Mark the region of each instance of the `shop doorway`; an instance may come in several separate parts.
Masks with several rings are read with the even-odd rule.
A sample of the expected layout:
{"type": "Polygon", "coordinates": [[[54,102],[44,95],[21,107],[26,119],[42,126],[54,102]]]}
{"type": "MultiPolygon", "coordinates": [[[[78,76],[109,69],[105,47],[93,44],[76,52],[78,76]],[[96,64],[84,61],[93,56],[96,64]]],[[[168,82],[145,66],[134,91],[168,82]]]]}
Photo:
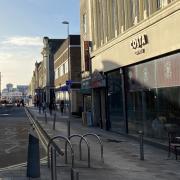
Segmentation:
{"type": "Polygon", "coordinates": [[[119,69],[118,70],[111,72],[110,71],[107,75],[107,95],[108,113],[109,129],[113,131],[120,132],[125,132],[126,130],[125,122],[124,101],[124,97],[123,82],[122,76],[119,69]]]}

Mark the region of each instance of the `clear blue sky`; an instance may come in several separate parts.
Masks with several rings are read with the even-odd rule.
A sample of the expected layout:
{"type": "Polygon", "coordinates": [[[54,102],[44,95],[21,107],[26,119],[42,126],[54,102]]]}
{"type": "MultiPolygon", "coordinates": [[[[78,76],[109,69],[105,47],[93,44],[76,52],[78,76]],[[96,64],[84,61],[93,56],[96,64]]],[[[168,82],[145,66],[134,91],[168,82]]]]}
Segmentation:
{"type": "Polygon", "coordinates": [[[29,84],[32,76],[32,72],[34,68],[34,64],[36,60],[38,61],[42,60],[41,52],[42,46],[42,40],[43,36],[47,36],[51,38],[67,38],[67,31],[66,26],[60,23],[65,20],[70,22],[70,34],[79,34],[80,29],[79,20],[79,0],[0,0],[0,72],[2,72],[2,85],[4,88],[6,83],[21,84],[29,84]]]}

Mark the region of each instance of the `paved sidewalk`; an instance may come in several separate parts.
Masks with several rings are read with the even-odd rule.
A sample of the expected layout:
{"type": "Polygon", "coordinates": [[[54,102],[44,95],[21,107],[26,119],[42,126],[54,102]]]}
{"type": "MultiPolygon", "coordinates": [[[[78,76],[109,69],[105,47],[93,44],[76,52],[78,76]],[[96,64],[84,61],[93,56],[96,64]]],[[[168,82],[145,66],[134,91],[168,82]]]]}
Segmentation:
{"type": "MultiPolygon", "coordinates": [[[[180,170],[179,172],[180,161],[178,160],[176,161],[173,154],[171,158],[167,158],[167,151],[162,150],[149,145],[145,145],[144,149],[145,153],[145,160],[143,161],[139,160],[139,143],[131,138],[114,133],[105,131],[98,128],[92,127],[86,127],[82,126],[81,122],[81,118],[71,118],[71,134],[84,134],[90,132],[98,134],[101,138],[103,142],[104,146],[104,164],[100,160],[100,148],[96,140],[92,138],[88,138],[91,148],[91,168],[87,168],[87,158],[86,147],[87,146],[83,145],[83,161],[79,161],[79,156],[77,147],[77,140],[72,141],[75,152],[75,165],[76,169],[79,173],[79,180],[172,180],[180,180],[180,170]]],[[[59,134],[66,136],[67,134],[67,128],[66,123],[69,116],[62,116],[58,111],[57,114],[56,130],[52,129],[53,123],[52,125],[53,116],[48,115],[47,113],[48,121],[46,125],[45,121],[44,114],[39,114],[37,108],[30,108],[31,111],[37,119],[46,132],[52,137],[59,134]]],[[[64,157],[58,157],[57,161],[59,166],[57,169],[58,175],[58,180],[70,180],[70,165],[67,167],[65,167],[64,162],[64,157]]],[[[41,180],[50,180],[50,171],[45,164],[41,166],[41,180]]],[[[14,174],[21,170],[21,174],[26,170],[22,168],[17,171],[11,172],[6,172],[9,173],[14,174]]],[[[61,148],[63,149],[63,143],[61,148]]],[[[70,162],[70,158],[67,160],[70,162]]],[[[12,180],[16,180],[15,178],[12,180]]]]}
{"type": "MultiPolygon", "coordinates": [[[[88,179],[99,180],[115,180],[119,179],[126,180],[144,180],[146,179],[151,180],[155,179],[160,180],[169,180],[171,179],[176,180],[180,179],[180,173],[179,169],[180,161],[175,159],[173,154],[171,158],[167,158],[167,151],[162,150],[156,148],[149,145],[145,145],[145,160],[143,161],[139,160],[139,143],[136,141],[124,136],[110,132],[105,131],[98,128],[92,127],[86,127],[82,126],[80,118],[71,118],[71,134],[84,134],[88,132],[96,133],[100,136],[103,141],[104,147],[104,165],[100,160],[100,149],[95,139],[88,139],[90,143],[91,147],[91,169],[86,168],[88,162],[84,162],[83,167],[78,169],[80,174],[80,180],[88,179]]],[[[48,115],[48,123],[46,124],[44,120],[44,115],[38,113],[37,109],[31,108],[31,112],[35,115],[45,130],[52,136],[59,134],[67,136],[67,128],[66,124],[68,116],[62,116],[58,111],[57,114],[56,130],[52,130],[52,124],[53,116],[48,115]]],[[[82,166],[77,159],[78,165],[82,166]]]]}

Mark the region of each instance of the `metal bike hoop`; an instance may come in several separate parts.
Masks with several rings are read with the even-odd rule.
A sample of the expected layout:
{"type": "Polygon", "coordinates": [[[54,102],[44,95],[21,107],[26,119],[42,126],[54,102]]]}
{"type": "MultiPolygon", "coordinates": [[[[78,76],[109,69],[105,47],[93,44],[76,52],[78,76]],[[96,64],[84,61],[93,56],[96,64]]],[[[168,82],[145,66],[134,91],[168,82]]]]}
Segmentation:
{"type": "MultiPolygon", "coordinates": [[[[81,141],[84,140],[87,146],[88,154],[88,166],[90,169],[90,147],[88,142],[87,139],[82,136],[83,135],[78,134],[74,134],[70,136],[69,135],[69,140],[70,140],[75,137],[79,137],[81,141]]],[[[80,161],[82,158],[82,150],[80,146],[80,141],[79,144],[79,155],[80,161]]],[[[65,151],[67,148],[67,142],[66,144],[65,151]]]]}
{"type": "MultiPolygon", "coordinates": [[[[83,135],[83,137],[92,136],[96,137],[97,138],[100,145],[101,155],[101,162],[105,163],[104,162],[103,152],[104,153],[103,147],[103,143],[99,136],[97,134],[93,133],[87,133],[83,135]]],[[[82,139],[80,139],[80,146],[79,144],[80,148],[81,150],[81,145],[82,139]]]]}

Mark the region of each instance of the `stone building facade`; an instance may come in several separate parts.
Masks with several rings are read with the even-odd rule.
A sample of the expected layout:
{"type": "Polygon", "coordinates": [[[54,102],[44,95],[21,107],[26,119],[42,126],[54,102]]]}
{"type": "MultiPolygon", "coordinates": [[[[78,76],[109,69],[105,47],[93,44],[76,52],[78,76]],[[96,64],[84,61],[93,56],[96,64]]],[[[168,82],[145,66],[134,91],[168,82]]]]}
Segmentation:
{"type": "Polygon", "coordinates": [[[180,0],[113,0],[109,1],[101,0],[98,1],[94,0],[91,1],[81,0],[81,4],[87,3],[90,7],[85,10],[90,11],[91,27],[90,34],[92,37],[92,50],[90,54],[92,73],[91,79],[93,120],[95,125],[114,131],[125,133],[136,134],[138,130],[143,130],[145,136],[157,139],[165,139],[168,130],[179,129],[179,124],[180,94],[179,88],[180,83],[179,72],[177,69],[180,65],[180,56],[179,52],[180,46],[179,40],[180,38],[178,22],[180,22],[180,0]]]}
{"type": "Polygon", "coordinates": [[[70,107],[70,112],[75,114],[79,113],[82,105],[80,90],[81,72],[81,60],[80,39],[80,35],[69,35],[69,37],[65,40],[63,42],[57,51],[54,55],[54,63],[55,83],[55,87],[56,101],[58,105],[62,99],[65,103],[65,111],[68,112],[70,107]]]}
{"type": "Polygon", "coordinates": [[[54,90],[54,55],[59,47],[63,42],[65,40],[61,39],[49,39],[48,37],[44,37],[43,40],[44,46],[42,51],[43,59],[44,78],[44,91],[45,95],[44,97],[44,101],[48,104],[52,101],[53,101],[55,97],[54,90]]]}

